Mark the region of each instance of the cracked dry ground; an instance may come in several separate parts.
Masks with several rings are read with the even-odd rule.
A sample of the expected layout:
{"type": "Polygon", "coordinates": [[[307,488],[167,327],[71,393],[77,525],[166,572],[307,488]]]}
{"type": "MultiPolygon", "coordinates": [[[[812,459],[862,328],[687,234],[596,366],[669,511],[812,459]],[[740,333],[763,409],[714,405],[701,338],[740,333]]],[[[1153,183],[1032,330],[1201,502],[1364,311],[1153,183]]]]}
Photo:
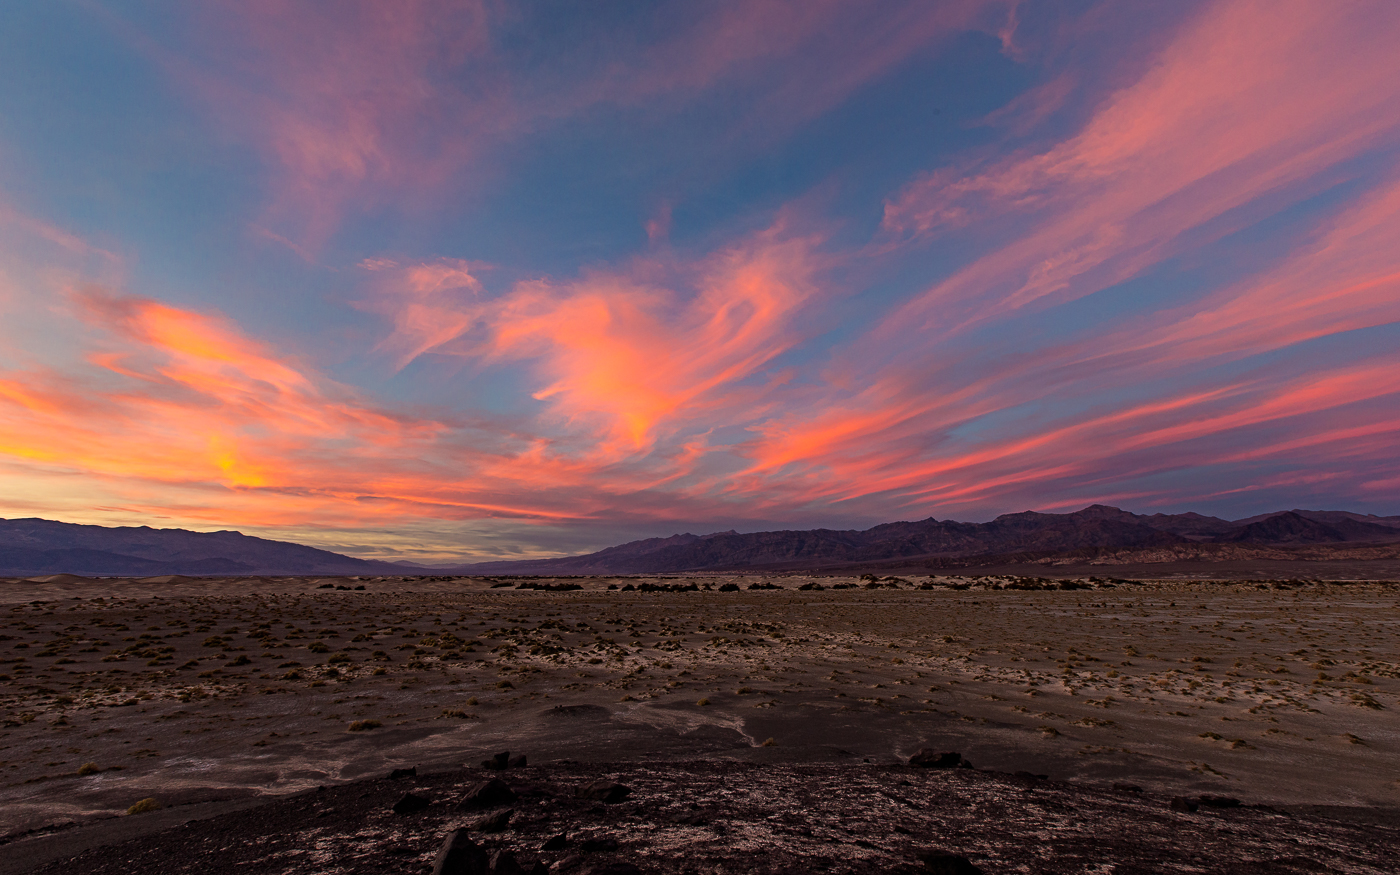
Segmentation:
{"type": "MultiPolygon", "coordinates": [[[[385,818],[387,789],[364,783],[396,766],[417,764],[437,799],[470,778],[459,767],[503,748],[529,752],[539,822],[562,818],[574,830],[615,830],[623,852],[654,870],[882,871],[923,846],[950,846],[990,871],[1218,871],[1250,859],[1254,871],[1394,871],[1400,730],[1394,717],[1400,685],[1400,588],[1393,584],[1144,583],[1069,592],[971,589],[796,591],[805,578],[774,578],[775,591],[647,593],[606,591],[607,579],[570,593],[490,589],[486,581],[363,581],[366,591],[321,590],[313,580],[71,583],[0,615],[3,741],[0,873],[28,871],[51,860],[133,837],[146,848],[186,848],[200,830],[265,828],[256,843],[304,858],[296,871],[425,871],[452,813],[432,807],[413,824],[385,818]],[[551,791],[605,764],[637,787],[637,801],[596,815],[567,809],[551,791]],[[1050,775],[1038,788],[985,772],[931,773],[891,767],[921,747],[959,750],[980,769],[1050,775]],[[293,826],[318,796],[247,806],[324,785],[337,801],[325,837],[293,826]],[[1273,807],[1187,813],[1167,810],[1170,797],[1208,793],[1273,807]],[[697,803],[722,830],[670,823],[674,807],[697,803]],[[126,816],[128,806],[150,796],[163,810],[126,816]],[[1114,783],[1142,786],[1138,796],[1112,791],[1114,783]]],[[[498,840],[531,849],[530,819],[498,840]]],[[[239,871],[294,871],[270,850],[266,862],[239,871]]]]}

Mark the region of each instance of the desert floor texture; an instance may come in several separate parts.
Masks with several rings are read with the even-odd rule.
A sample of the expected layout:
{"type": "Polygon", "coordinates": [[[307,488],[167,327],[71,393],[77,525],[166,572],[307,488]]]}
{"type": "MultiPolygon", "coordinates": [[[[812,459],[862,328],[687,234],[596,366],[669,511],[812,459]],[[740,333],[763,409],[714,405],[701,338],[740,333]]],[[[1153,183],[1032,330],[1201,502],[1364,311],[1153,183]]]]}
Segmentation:
{"type": "MultiPolygon", "coordinates": [[[[569,812],[565,830],[579,839],[606,830],[622,847],[593,842],[604,858],[620,854],[645,871],[763,871],[724,856],[772,849],[770,871],[886,871],[924,846],[953,846],[985,871],[1154,871],[1144,846],[1206,849],[1156,866],[1156,871],[1395,871],[1400,846],[1400,584],[1374,581],[1079,581],[1068,585],[1003,577],[869,579],[789,576],[529,580],[529,586],[583,586],[570,591],[515,588],[523,581],[482,579],[291,579],[98,581],[59,577],[0,585],[0,875],[66,865],[56,861],[133,839],[150,853],[181,844],[174,832],[261,816],[266,842],[338,792],[339,853],[300,846],[240,862],[237,871],[427,871],[455,815],[441,806],[497,751],[527,754],[529,765],[512,770],[521,798],[545,811],[555,787],[609,776],[636,791],[629,803],[569,812]],[[1096,862],[1048,839],[1080,831],[1090,841],[1096,816],[1126,837],[1096,862]],[[922,748],[958,752],[977,769],[911,770],[901,764],[922,748]],[[436,804],[414,827],[386,807],[413,787],[436,804]],[[1171,811],[1170,799],[1206,795],[1242,800],[1235,810],[1171,811]],[[913,809],[962,798],[934,836],[913,809]],[[389,770],[411,765],[418,777],[386,783],[389,770]],[[128,815],[129,806],[150,797],[160,809],[128,815]],[[269,799],[288,808],[269,826],[269,799]],[[1238,843],[1220,824],[1237,817],[1238,843]],[[1075,799],[1097,814],[1072,817],[1075,799]]],[[[518,809],[515,827],[481,840],[532,853],[556,826],[518,809]]],[[[534,856],[562,871],[589,858],[562,851],[534,856]]]]}

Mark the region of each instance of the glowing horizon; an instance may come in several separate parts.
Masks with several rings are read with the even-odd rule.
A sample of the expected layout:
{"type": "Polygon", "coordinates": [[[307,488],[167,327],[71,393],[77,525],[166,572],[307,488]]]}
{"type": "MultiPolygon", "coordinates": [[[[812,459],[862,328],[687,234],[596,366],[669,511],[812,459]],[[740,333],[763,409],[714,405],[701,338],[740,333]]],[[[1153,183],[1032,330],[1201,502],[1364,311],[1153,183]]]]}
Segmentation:
{"type": "Polygon", "coordinates": [[[866,526],[898,519],[984,519],[1025,509],[1060,512],[1099,502],[1145,513],[1193,510],[1233,518],[1295,507],[1400,514],[1400,52],[1400,7],[1382,2],[1187,2],[1144,11],[1091,2],[893,2],[878,9],[845,0],[698,5],[676,2],[589,14],[464,2],[210,3],[181,9],[102,1],[20,9],[0,46],[0,517],[244,531],[371,558],[463,561],[556,556],[679,531],[866,526]]]}

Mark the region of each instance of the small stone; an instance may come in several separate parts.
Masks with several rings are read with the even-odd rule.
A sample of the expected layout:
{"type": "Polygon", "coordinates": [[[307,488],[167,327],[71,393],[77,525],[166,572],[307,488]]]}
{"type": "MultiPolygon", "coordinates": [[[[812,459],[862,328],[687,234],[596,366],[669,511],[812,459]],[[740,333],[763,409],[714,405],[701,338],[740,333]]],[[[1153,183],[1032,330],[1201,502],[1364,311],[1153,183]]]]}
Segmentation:
{"type": "Polygon", "coordinates": [[[514,813],[514,809],[504,809],[478,820],[473,826],[474,830],[485,833],[496,833],[504,831],[509,827],[509,823],[514,813]]]}
{"type": "Polygon", "coordinates": [[[1178,796],[1171,799],[1170,806],[1171,810],[1182,812],[1197,812],[1199,805],[1190,799],[1178,796]]]}
{"type": "Polygon", "coordinates": [[[964,761],[960,753],[948,751],[936,751],[926,748],[920,750],[909,759],[909,766],[921,768],[957,768],[964,765],[964,761]]]}
{"type": "Polygon", "coordinates": [[[432,875],[490,875],[490,863],[486,853],[469,837],[466,830],[458,829],[449,834],[442,845],[432,867],[432,875]]]}
{"type": "Polygon", "coordinates": [[[430,799],[411,793],[405,793],[392,807],[392,811],[396,814],[407,814],[419,812],[427,808],[431,803],[430,799]]]}
{"type": "Polygon", "coordinates": [[[562,850],[568,846],[569,840],[566,834],[560,833],[548,839],[541,847],[541,851],[557,851],[562,850]]]}
{"type": "Polygon", "coordinates": [[[1114,783],[1113,786],[1114,791],[1132,793],[1143,793],[1143,788],[1137,785],[1125,783],[1114,783]]]}
{"type": "Polygon", "coordinates": [[[924,871],[930,875],[982,875],[982,870],[966,857],[961,855],[942,851],[931,851],[918,854],[918,858],[924,867],[924,871]]]}
{"type": "Polygon", "coordinates": [[[417,777],[416,766],[405,768],[396,768],[391,771],[388,776],[388,780],[396,780],[408,777],[417,777]]]}
{"type": "Polygon", "coordinates": [[[494,807],[511,804],[516,801],[517,796],[511,788],[498,778],[493,778],[474,785],[458,803],[456,807],[460,810],[468,810],[494,807]]]}
{"type": "Polygon", "coordinates": [[[597,801],[607,804],[614,804],[622,802],[632,793],[631,788],[614,782],[599,779],[577,788],[575,794],[578,798],[597,801]]]}

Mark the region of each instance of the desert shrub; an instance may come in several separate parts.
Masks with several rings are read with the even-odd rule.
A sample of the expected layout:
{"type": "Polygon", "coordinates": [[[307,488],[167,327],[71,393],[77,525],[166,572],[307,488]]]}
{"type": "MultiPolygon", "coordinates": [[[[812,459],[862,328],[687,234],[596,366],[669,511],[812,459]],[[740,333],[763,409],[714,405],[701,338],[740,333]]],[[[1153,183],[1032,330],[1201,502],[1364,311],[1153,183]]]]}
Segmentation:
{"type": "Polygon", "coordinates": [[[162,807],[155,798],[149,797],[137,802],[127,809],[127,815],[133,815],[158,810],[162,807]]]}
{"type": "Polygon", "coordinates": [[[356,732],[372,730],[382,726],[382,722],[372,719],[366,720],[359,720],[351,722],[348,727],[348,731],[356,732]]]}
{"type": "Polygon", "coordinates": [[[87,762],[80,766],[76,773],[81,776],[100,773],[103,770],[94,762],[87,762]]]}

